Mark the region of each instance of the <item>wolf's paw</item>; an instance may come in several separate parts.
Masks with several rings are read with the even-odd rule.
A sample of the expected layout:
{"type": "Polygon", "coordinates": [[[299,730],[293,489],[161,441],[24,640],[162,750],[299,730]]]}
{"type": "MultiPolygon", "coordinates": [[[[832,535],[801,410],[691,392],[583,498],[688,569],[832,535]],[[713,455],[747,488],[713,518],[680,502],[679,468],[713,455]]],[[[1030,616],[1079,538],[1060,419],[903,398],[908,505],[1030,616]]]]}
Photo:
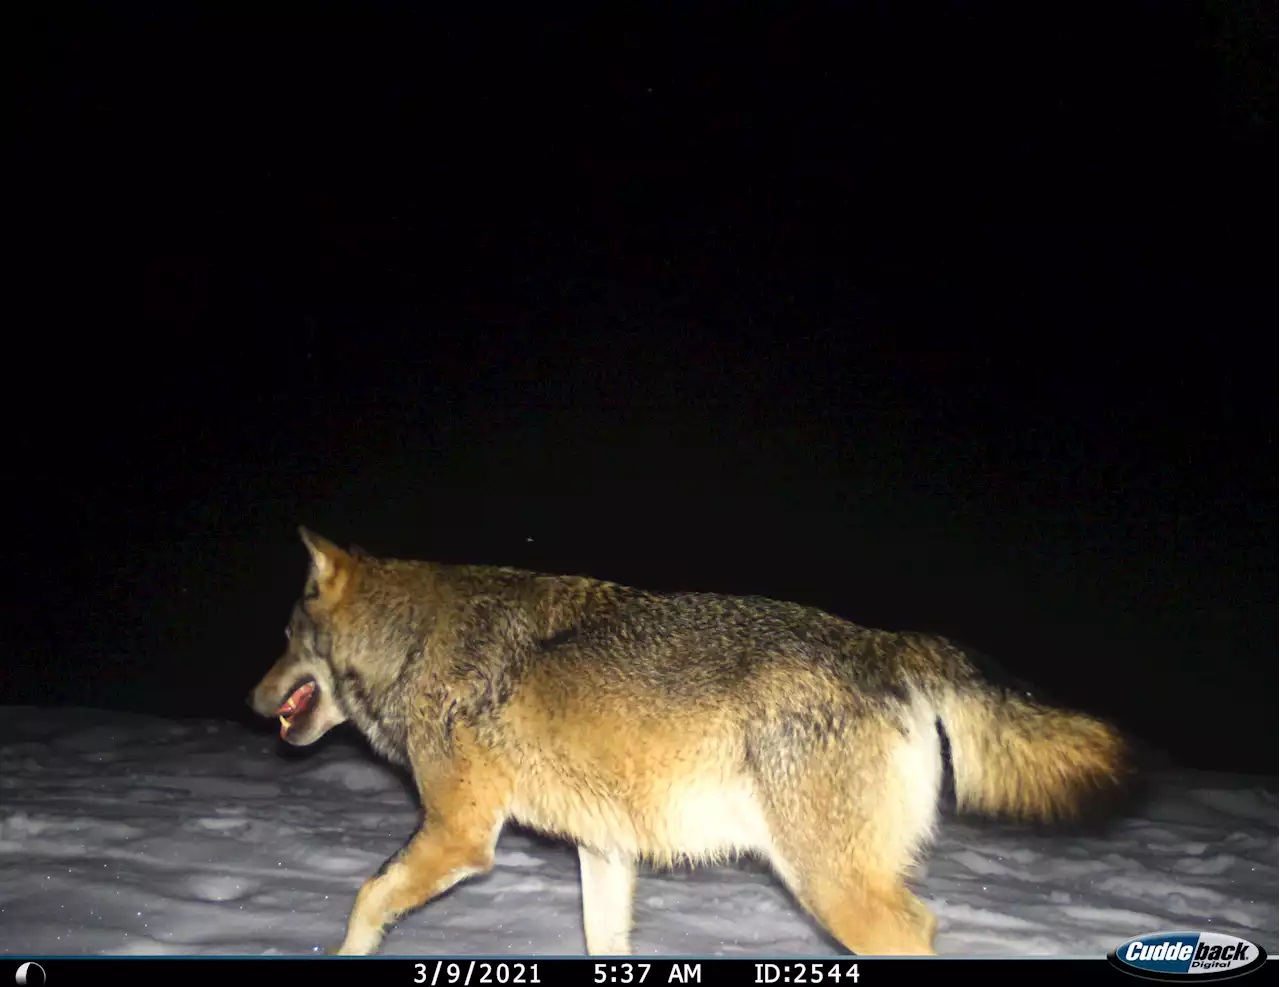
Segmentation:
{"type": "Polygon", "coordinates": [[[340,946],[332,948],[326,951],[326,955],[337,956],[366,956],[372,953],[375,949],[377,944],[376,942],[371,945],[353,943],[348,937],[340,946]]]}

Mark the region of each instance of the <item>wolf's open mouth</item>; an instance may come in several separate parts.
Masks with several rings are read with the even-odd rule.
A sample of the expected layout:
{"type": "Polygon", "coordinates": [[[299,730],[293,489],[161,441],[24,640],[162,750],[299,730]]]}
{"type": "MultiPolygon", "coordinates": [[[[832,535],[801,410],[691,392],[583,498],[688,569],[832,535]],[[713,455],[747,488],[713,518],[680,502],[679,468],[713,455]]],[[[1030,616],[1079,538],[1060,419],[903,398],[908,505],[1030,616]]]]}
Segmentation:
{"type": "Polygon", "coordinates": [[[317,687],[314,680],[306,680],[297,687],[279,708],[276,712],[281,721],[281,738],[285,737],[293,723],[294,718],[306,710],[310,704],[317,687]]]}

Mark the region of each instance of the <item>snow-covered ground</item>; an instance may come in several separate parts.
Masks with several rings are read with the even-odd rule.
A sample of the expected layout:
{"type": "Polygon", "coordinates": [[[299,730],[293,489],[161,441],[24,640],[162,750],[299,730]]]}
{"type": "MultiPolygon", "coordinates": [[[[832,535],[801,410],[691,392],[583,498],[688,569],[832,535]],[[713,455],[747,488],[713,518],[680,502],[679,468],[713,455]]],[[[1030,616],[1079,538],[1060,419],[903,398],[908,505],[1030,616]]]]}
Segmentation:
{"type": "MultiPolygon", "coordinates": [[[[410,837],[417,823],[416,804],[402,776],[373,756],[359,739],[341,730],[311,751],[297,752],[234,723],[168,720],[111,712],[0,707],[0,954],[309,954],[339,943],[358,886],[410,837]]],[[[936,949],[943,954],[1100,956],[1132,936],[1159,930],[1188,929],[1237,934],[1277,953],[1277,797],[1275,779],[1221,774],[1163,774],[1141,816],[1121,818],[1105,837],[1051,836],[1028,828],[946,817],[918,884],[940,921],[936,949]]],[[[577,855],[565,844],[509,828],[499,843],[496,868],[405,918],[385,939],[386,954],[582,954],[577,855]]],[[[675,872],[643,872],[638,885],[633,942],[636,953],[678,955],[827,955],[839,952],[762,865],[747,860],[737,865],[675,872]]]]}

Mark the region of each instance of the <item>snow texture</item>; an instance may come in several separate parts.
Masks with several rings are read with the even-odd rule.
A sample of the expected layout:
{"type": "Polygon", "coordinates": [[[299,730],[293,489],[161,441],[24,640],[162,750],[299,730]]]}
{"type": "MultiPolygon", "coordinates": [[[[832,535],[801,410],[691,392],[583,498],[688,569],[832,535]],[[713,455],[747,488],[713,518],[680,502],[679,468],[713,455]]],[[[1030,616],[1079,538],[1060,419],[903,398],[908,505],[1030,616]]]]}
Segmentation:
{"type": "MultiPolygon", "coordinates": [[[[0,707],[0,955],[312,954],[340,943],[357,888],[414,832],[419,816],[408,780],[344,730],[304,753],[230,722],[167,720],[116,712],[0,707]]],[[[1101,835],[1067,837],[971,817],[943,816],[936,843],[917,876],[916,888],[940,919],[936,947],[941,955],[1102,955],[1129,937],[1160,930],[1190,929],[1239,935],[1277,953],[1277,795],[1275,778],[1182,772],[1162,774],[1140,817],[1121,817],[1101,835]]],[[[581,955],[584,951],[576,852],[566,844],[509,826],[501,837],[492,874],[466,882],[402,920],[386,937],[383,954],[581,955]]],[[[633,947],[637,954],[691,956],[823,956],[841,950],[802,910],[763,864],[747,859],[732,865],[662,872],[642,870],[637,887],[633,947]]]]}

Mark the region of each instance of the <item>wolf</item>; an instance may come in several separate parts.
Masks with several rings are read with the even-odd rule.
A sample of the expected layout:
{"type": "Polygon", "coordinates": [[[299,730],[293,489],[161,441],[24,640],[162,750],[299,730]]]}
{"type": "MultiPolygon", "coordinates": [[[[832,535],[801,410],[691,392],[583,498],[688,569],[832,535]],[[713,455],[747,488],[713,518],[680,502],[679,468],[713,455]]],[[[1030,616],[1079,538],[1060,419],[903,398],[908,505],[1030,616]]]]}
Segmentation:
{"type": "Polygon", "coordinates": [[[957,807],[1032,820],[1070,819],[1092,794],[1122,787],[1130,769],[1127,743],[1117,729],[1091,716],[1049,706],[984,679],[963,649],[938,636],[867,629],[816,609],[771,599],[699,593],[655,593],[582,576],[548,575],[508,568],[388,559],[344,549],[302,527],[311,562],[302,597],[292,610],[285,651],[247,698],[256,713],[280,718],[280,736],[291,745],[308,746],[345,720],[359,728],[377,752],[412,771],[423,819],[411,841],[359,890],[339,955],[376,952],[388,925],[462,880],[490,870],[500,830],[510,820],[576,843],[580,862],[585,940],[589,954],[628,955],[637,862],[669,865],[755,854],[764,858],[797,899],[846,949],[864,955],[932,955],[936,919],[905,883],[935,829],[943,769],[941,728],[948,742],[957,807]]]}

